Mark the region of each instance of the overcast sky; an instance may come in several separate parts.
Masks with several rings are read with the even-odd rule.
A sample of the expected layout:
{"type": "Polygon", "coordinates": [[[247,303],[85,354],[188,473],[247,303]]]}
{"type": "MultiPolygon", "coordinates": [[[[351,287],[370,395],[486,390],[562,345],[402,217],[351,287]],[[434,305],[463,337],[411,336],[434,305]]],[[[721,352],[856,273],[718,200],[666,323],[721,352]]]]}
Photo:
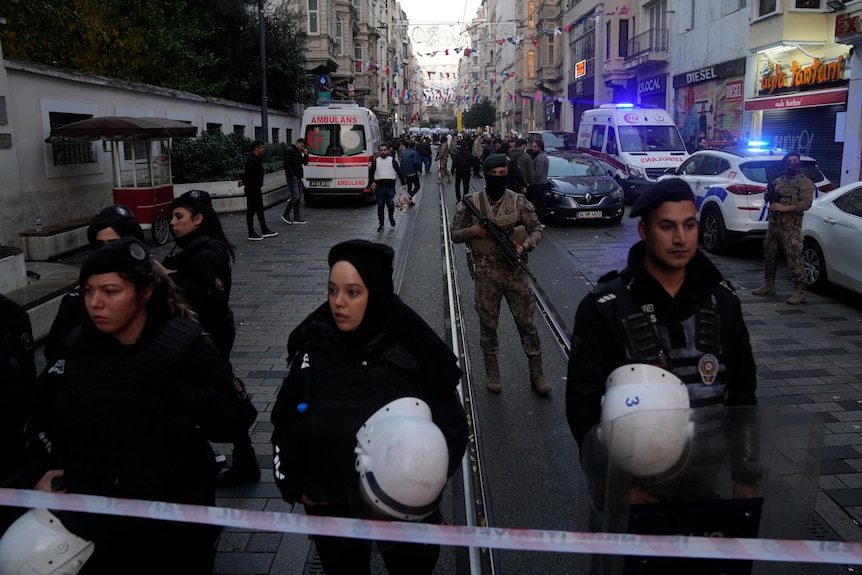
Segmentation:
{"type": "Polygon", "coordinates": [[[463,48],[470,46],[463,41],[459,42],[455,36],[471,23],[481,2],[477,0],[400,0],[400,4],[407,16],[410,25],[408,29],[412,40],[414,54],[418,55],[418,61],[426,70],[435,72],[432,83],[443,85],[451,84],[453,81],[439,80],[436,72],[448,72],[452,74],[457,68],[457,60],[463,57],[463,48]],[[458,55],[453,49],[457,47],[462,48],[458,55]],[[433,57],[426,54],[437,51],[433,57]],[[445,55],[445,49],[449,49],[449,56],[445,55]],[[434,35],[436,25],[436,39],[434,35]]]}

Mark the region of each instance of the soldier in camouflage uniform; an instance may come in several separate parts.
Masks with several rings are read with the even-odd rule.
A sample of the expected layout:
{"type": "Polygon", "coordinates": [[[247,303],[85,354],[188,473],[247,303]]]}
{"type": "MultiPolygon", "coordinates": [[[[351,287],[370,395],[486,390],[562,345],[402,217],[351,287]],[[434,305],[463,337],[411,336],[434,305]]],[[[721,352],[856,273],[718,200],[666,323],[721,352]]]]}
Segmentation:
{"type": "Polygon", "coordinates": [[[779,242],[785,251],[787,263],[793,275],[795,290],[791,297],[785,301],[789,304],[802,304],[805,300],[805,273],[801,258],[803,243],[801,229],[804,212],[811,207],[815,189],[812,181],[801,173],[801,158],[798,152],[789,152],[783,159],[787,173],[774,181],[766,195],[765,201],[769,202],[770,213],[768,230],[764,243],[764,267],[765,283],[753,291],[753,295],[774,295],[779,242]]]}
{"type": "MultiPolygon", "coordinates": [[[[552,389],[543,372],[541,346],[535,323],[535,303],[526,272],[521,266],[513,266],[506,262],[499,247],[462,203],[458,202],[451,230],[453,243],[468,243],[475,265],[475,308],[480,318],[480,341],[486,369],[486,388],[495,394],[502,391],[498,359],[499,345],[497,331],[501,300],[505,296],[518,330],[524,351],[528,358],[531,388],[538,394],[546,396],[552,389]]],[[[506,154],[496,153],[490,155],[483,164],[486,185],[485,190],[465,197],[463,201],[470,201],[511,237],[518,253],[524,255],[535,248],[544,235],[532,204],[524,196],[506,188],[508,170],[506,154]]]]}

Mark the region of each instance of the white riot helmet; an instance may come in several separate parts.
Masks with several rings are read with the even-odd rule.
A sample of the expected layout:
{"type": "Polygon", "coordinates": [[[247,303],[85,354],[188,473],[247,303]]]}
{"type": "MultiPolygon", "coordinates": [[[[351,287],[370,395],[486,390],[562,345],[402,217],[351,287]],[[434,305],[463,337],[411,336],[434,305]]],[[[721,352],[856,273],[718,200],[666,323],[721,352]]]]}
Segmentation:
{"type": "Polygon", "coordinates": [[[424,401],[413,397],[404,397],[391,402],[374,413],[357,432],[356,464],[362,495],[373,508],[394,519],[410,521],[422,520],[433,512],[447,480],[448,462],[448,447],[441,430],[433,423],[430,409],[424,401]]]}
{"type": "Polygon", "coordinates": [[[8,529],[0,540],[0,575],[77,575],[94,551],[94,544],[69,532],[55,515],[45,509],[31,509],[15,521],[8,529]]]}
{"type": "Polygon", "coordinates": [[[668,478],[668,474],[685,458],[694,427],[689,418],[690,403],[687,389],[680,379],[671,373],[654,365],[640,364],[627,364],[616,369],[607,377],[605,394],[602,399],[601,423],[598,432],[598,438],[607,448],[611,458],[619,467],[645,481],[659,482],[668,478]]]}

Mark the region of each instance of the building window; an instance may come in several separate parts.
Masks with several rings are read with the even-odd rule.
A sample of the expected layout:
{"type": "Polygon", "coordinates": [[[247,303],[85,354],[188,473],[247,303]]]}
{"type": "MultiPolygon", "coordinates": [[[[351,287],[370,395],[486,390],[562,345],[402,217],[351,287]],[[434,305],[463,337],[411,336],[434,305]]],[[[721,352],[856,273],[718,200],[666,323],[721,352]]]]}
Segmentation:
{"type": "Polygon", "coordinates": [[[319,35],[319,15],[318,0],[308,0],[308,34],[319,35]]]}
{"type": "MultiPolygon", "coordinates": [[[[91,163],[95,163],[95,156],[92,143],[86,142],[80,143],[64,143],[52,144],[53,165],[65,165],[91,163]]],[[[53,130],[60,128],[68,124],[93,117],[92,115],[54,112],[49,112],[49,117],[50,129],[53,130]]]]}
{"type": "Polygon", "coordinates": [[[610,48],[611,42],[611,24],[609,20],[606,24],[606,28],[605,37],[606,41],[605,52],[605,59],[608,60],[611,58],[611,52],[610,48]]]}
{"type": "MultiPolygon", "coordinates": [[[[667,0],[661,0],[652,4],[648,7],[649,27],[652,30],[663,30],[667,29],[668,8],[667,4],[667,0]]],[[[773,4],[774,6],[775,0],[773,0],[773,4]]]]}
{"type": "Polygon", "coordinates": [[[343,56],[343,23],[340,16],[336,18],[336,28],[335,37],[337,48],[336,52],[338,56],[343,56]]]}
{"type": "Polygon", "coordinates": [[[554,66],[554,36],[548,36],[546,39],[546,50],[545,54],[546,56],[546,60],[545,64],[549,66],[554,66]]]}
{"type": "Polygon", "coordinates": [[[234,125],[233,128],[233,133],[238,136],[242,137],[245,133],[245,126],[239,125],[234,125]]]}
{"type": "Polygon", "coordinates": [[[216,123],[211,123],[207,122],[205,130],[208,132],[213,133],[221,133],[222,131],[222,124],[216,123]]]}
{"type": "Polygon", "coordinates": [[[263,131],[261,126],[255,126],[254,129],[254,139],[257,140],[263,141],[263,131]]]}
{"type": "Polygon", "coordinates": [[[528,4],[528,24],[530,28],[535,28],[535,4],[532,0],[528,4]]]}
{"type": "Polygon", "coordinates": [[[628,56],[629,28],[629,21],[622,18],[619,22],[619,42],[618,48],[620,57],[624,58],[628,56]]]}
{"type": "Polygon", "coordinates": [[[821,0],[795,0],[795,9],[821,10],[821,0]]]}
{"type": "Polygon", "coordinates": [[[772,14],[777,12],[777,0],[758,0],[756,17],[761,17],[772,14]]]}
{"type": "Polygon", "coordinates": [[[272,127],[271,130],[272,137],[271,138],[272,143],[279,143],[279,131],[280,131],[278,127],[272,127]]]}
{"type": "Polygon", "coordinates": [[[355,43],[353,48],[354,68],[355,73],[362,73],[362,46],[359,42],[355,43]]]}
{"type": "Polygon", "coordinates": [[[361,21],[362,17],[361,2],[361,0],[353,0],[353,5],[355,9],[356,13],[357,20],[361,21]]]}
{"type": "Polygon", "coordinates": [[[527,78],[536,78],[536,71],[535,52],[531,50],[527,54],[527,78]]]}

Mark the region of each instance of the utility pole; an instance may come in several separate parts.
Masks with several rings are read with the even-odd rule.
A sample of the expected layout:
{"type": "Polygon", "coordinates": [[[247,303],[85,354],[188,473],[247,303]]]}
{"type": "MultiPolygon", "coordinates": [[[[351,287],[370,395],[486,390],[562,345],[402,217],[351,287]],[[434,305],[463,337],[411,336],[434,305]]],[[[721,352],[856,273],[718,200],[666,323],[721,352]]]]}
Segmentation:
{"type": "Polygon", "coordinates": [[[269,141],[268,131],[268,103],[266,79],[267,75],[266,62],[265,29],[265,23],[263,9],[264,0],[258,0],[260,39],[261,81],[261,89],[262,93],[261,100],[261,139],[264,143],[269,141]]]}

